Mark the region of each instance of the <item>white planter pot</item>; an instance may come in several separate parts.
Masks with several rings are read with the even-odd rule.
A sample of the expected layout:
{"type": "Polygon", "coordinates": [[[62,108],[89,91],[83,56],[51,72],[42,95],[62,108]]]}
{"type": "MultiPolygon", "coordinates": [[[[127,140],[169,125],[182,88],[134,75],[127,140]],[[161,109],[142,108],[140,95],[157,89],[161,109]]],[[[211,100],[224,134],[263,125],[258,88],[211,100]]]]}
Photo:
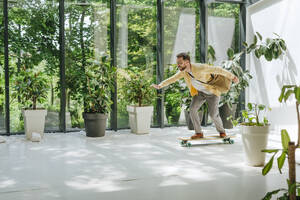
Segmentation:
{"type": "Polygon", "coordinates": [[[131,128],[131,132],[137,134],[145,134],[149,133],[150,129],[151,122],[151,118],[153,113],[153,106],[146,106],[142,107],[132,106],[127,106],[127,110],[129,114],[129,123],[131,128]]]}
{"type": "Polygon", "coordinates": [[[261,150],[266,149],[268,140],[269,130],[269,126],[246,126],[242,125],[241,127],[242,131],[242,139],[244,147],[244,151],[246,156],[246,161],[248,165],[253,166],[263,166],[265,163],[265,153],[261,152],[261,150]]]}
{"type": "Polygon", "coordinates": [[[45,121],[45,117],[47,114],[47,110],[24,110],[22,111],[24,119],[24,124],[25,134],[27,139],[31,140],[32,134],[33,132],[38,133],[40,134],[43,139],[44,133],[45,121]]]}

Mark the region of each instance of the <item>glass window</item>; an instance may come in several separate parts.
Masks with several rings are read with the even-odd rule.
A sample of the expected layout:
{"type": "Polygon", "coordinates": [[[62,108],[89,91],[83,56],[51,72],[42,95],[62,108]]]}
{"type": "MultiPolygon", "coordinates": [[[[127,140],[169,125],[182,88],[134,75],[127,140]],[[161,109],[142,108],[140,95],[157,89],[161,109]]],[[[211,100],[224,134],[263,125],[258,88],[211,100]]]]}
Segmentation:
{"type": "MultiPolygon", "coordinates": [[[[185,52],[189,53],[192,62],[199,62],[199,50],[200,44],[199,40],[200,36],[199,9],[198,1],[186,1],[180,0],[178,1],[165,1],[164,8],[164,77],[165,79],[173,75],[178,71],[176,65],[176,56],[178,53],[185,52]]],[[[181,99],[190,98],[188,90],[183,79],[171,85],[165,90],[165,121],[164,119],[165,124],[172,125],[185,124],[186,122],[184,114],[184,110],[185,106],[181,99]]]]}
{"type": "MultiPolygon", "coordinates": [[[[99,61],[104,56],[109,56],[109,29],[110,11],[108,1],[99,1],[93,0],[81,2],[67,0],[65,3],[65,35],[66,79],[66,101],[67,109],[66,116],[67,130],[72,131],[84,128],[84,121],[82,115],[84,111],[84,98],[81,91],[86,84],[86,80],[84,74],[88,73],[89,67],[93,61],[99,61]]],[[[107,121],[107,127],[109,127],[109,118],[107,121]]],[[[106,62],[110,63],[108,58],[106,62]]]]}
{"type": "Polygon", "coordinates": [[[9,2],[9,53],[10,75],[10,120],[11,132],[24,132],[24,123],[22,113],[22,109],[36,107],[37,109],[44,108],[48,110],[45,127],[46,131],[57,131],[59,122],[58,115],[60,106],[59,87],[59,47],[58,43],[59,29],[58,3],[53,1],[35,0],[30,1],[24,0],[9,2]]]}
{"type": "MultiPolygon", "coordinates": [[[[118,128],[129,128],[128,115],[125,107],[130,104],[127,98],[122,96],[121,90],[126,82],[122,81],[124,77],[122,72],[131,71],[135,70],[135,73],[139,73],[143,71],[147,74],[148,78],[154,82],[156,77],[156,49],[157,43],[156,39],[157,35],[156,26],[156,1],[151,0],[143,1],[118,1],[117,2],[117,50],[118,84],[118,128]]],[[[152,103],[154,107],[154,112],[152,121],[152,125],[156,124],[156,118],[155,111],[156,100],[154,97],[152,103]]]]}

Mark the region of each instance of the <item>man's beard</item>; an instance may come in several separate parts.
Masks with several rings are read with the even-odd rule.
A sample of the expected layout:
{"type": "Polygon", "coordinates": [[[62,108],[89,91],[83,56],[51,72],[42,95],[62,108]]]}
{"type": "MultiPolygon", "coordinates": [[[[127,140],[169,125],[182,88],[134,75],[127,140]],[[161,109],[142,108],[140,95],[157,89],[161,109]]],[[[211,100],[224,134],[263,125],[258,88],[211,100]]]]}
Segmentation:
{"type": "Polygon", "coordinates": [[[186,68],[186,66],[182,68],[179,68],[180,71],[184,71],[186,68]]]}

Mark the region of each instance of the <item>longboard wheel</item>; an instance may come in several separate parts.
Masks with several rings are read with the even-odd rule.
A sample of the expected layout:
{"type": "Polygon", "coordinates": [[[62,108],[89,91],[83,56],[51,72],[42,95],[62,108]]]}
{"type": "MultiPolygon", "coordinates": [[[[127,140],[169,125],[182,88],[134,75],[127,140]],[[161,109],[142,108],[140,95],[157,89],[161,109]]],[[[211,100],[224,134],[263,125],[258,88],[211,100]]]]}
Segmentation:
{"type": "Polygon", "coordinates": [[[192,146],[191,143],[187,143],[187,147],[191,147],[192,146]]]}
{"type": "Polygon", "coordinates": [[[234,140],[229,140],[229,144],[234,144],[234,140]]]}

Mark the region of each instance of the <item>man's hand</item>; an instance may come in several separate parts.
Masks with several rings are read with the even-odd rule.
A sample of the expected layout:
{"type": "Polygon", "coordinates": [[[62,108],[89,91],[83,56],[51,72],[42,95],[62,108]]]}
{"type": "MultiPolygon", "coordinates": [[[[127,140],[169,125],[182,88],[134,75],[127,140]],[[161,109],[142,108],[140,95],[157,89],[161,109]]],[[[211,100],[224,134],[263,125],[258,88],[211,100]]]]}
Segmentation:
{"type": "Polygon", "coordinates": [[[235,83],[239,83],[239,80],[237,76],[236,76],[231,80],[235,83]]]}
{"type": "Polygon", "coordinates": [[[157,89],[161,89],[163,87],[161,86],[156,84],[152,84],[151,86],[157,89]]]}

